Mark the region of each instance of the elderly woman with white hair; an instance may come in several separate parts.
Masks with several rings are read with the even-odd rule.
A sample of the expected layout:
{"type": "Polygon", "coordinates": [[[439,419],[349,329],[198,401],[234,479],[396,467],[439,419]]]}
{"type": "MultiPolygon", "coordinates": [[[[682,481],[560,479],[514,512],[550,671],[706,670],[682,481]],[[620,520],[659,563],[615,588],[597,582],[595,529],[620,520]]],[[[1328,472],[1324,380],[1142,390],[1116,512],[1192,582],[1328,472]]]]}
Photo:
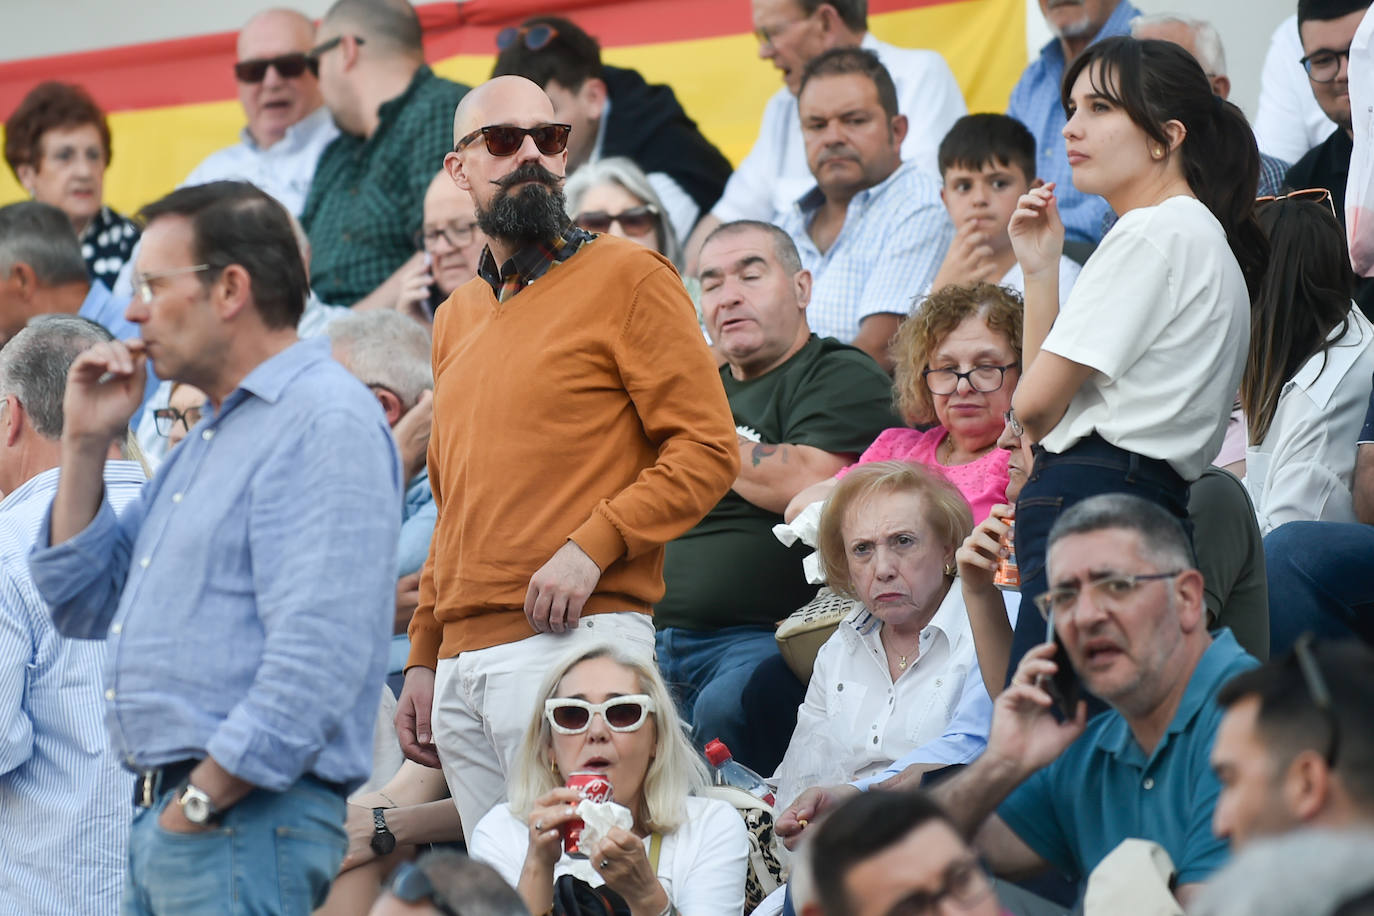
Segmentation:
{"type": "Polygon", "coordinates": [[[607,643],[575,652],[553,667],[542,683],[525,739],[512,769],[508,803],[495,807],[477,824],[469,839],[470,855],[495,867],[516,889],[533,914],[550,913],[556,882],[582,881],[593,887],[603,886],[622,897],[632,916],[724,916],[743,913],[749,843],[742,818],[728,803],[695,795],[708,784],[706,766],[693,748],[657,668],[607,643]],[[583,863],[566,853],[561,829],[575,820],[579,793],[564,786],[570,774],[592,771],[611,783],[614,800],[633,815],[632,829],[611,828],[604,839],[585,850],[583,863]]]}
{"type": "Polygon", "coordinates": [[[663,205],[644,172],[630,159],[625,157],[611,157],[583,165],[568,178],[565,187],[566,207],[569,215],[577,225],[591,232],[609,234],[635,241],[664,255],[681,273],[684,265],[683,250],[663,205]]]}

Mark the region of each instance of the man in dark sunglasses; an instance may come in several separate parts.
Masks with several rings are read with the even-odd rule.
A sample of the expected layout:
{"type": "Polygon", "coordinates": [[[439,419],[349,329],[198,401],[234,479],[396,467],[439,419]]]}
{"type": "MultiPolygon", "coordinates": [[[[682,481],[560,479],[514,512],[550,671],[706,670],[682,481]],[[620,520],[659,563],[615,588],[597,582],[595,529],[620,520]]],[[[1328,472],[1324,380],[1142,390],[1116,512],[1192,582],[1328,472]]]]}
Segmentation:
{"type": "Polygon", "coordinates": [[[436,315],[434,334],[435,398],[429,474],[439,508],[432,549],[422,574],[419,604],[410,625],[411,651],[397,716],[398,735],[407,757],[430,766],[442,765],[464,824],[474,824],[505,795],[505,783],[543,672],[565,651],[607,639],[646,660],[653,654],[652,604],[663,593],[663,544],[694,525],[727,491],[737,472],[738,454],[730,410],[682,282],[667,260],[636,242],[580,230],[566,216],[562,188],[570,132],[539,85],[521,77],[503,76],[472,90],[457,108],[446,168],[456,186],[471,195],[479,227],[488,239],[474,279],[459,287],[436,315]]]}
{"type": "Polygon", "coordinates": [[[324,102],[342,133],[321,155],[301,217],[312,246],[311,286],[322,301],[341,305],[394,306],[401,288],[401,271],[415,254],[414,235],[421,229],[423,196],[430,180],[452,143],[449,130],[455,108],[468,87],[436,76],[425,63],[421,24],[413,8],[407,0],[338,0],[322,18],[310,56],[315,61],[324,102]]]}
{"type": "Polygon", "coordinates": [[[247,121],[238,144],[216,151],[204,160],[185,178],[184,185],[198,185],[220,180],[245,180],[254,184],[278,200],[294,215],[300,215],[321,152],[339,134],[324,103],[315,74],[316,64],[308,53],[314,43],[315,27],[306,16],[292,10],[273,9],[254,15],[239,32],[234,72],[239,98],[247,121]]]}
{"type": "Polygon", "coordinates": [[[1343,828],[1374,825],[1374,729],[1369,726],[1374,703],[1374,648],[1354,640],[1316,642],[1307,635],[1288,654],[1235,677],[1221,688],[1216,702],[1225,710],[1210,760],[1222,786],[1213,817],[1213,830],[1239,848],[1256,839],[1305,827],[1343,828]]]}

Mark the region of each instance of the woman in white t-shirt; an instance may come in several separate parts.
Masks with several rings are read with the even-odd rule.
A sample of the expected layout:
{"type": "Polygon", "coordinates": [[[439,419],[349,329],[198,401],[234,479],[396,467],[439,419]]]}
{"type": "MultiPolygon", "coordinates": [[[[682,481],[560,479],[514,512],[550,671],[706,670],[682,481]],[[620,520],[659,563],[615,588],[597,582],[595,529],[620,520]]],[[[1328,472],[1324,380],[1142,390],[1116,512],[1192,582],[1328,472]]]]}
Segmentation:
{"type": "Polygon", "coordinates": [[[532,914],[550,912],[556,882],[565,877],[618,893],[635,913],[687,916],[739,916],[744,909],[749,843],[743,819],[729,803],[694,795],[708,783],[705,764],[690,744],[664,682],[654,666],[607,643],[576,651],[556,664],[543,681],[529,727],[513,767],[509,785],[510,802],[496,806],[478,822],[468,841],[471,856],[493,866],[518,892],[532,914]],[[597,771],[610,782],[615,802],[629,809],[634,819],[630,831],[614,827],[595,845],[584,834],[577,858],[566,853],[561,829],[576,818],[577,791],[563,786],[571,773],[597,771]]]}
{"type": "MultiPolygon", "coordinates": [[[[1058,306],[1058,264],[1065,236],[1051,184],[1023,195],[1009,227],[1025,277],[1024,374],[1013,400],[1012,424],[1039,445],[1034,467],[1016,505],[1016,551],[1026,598],[1046,591],[1045,548],[1050,528],[1062,510],[1099,492],[1129,492],[1158,503],[1187,526],[1188,488],[1218,452],[1247,354],[1250,302],[1267,258],[1267,244],[1252,214],[1260,164],[1254,138],[1240,110],[1212,94],[1210,83],[1192,55],[1171,43],[1115,37],[1093,44],[1068,67],[1061,94],[1068,120],[1063,132],[1076,190],[1103,196],[1120,218],[1085,265],[1063,309],[1058,306]]],[[[1020,615],[1010,666],[1045,635],[1037,615],[1020,615]]]]}
{"type": "Polygon", "coordinates": [[[1374,384],[1374,328],[1350,299],[1354,281],[1343,232],[1332,208],[1329,192],[1321,191],[1316,199],[1285,198],[1263,203],[1257,217],[1268,236],[1273,253],[1253,309],[1249,355],[1240,390],[1249,433],[1245,479],[1263,534],[1288,521],[1356,522],[1353,493],[1357,443],[1374,384]]]}

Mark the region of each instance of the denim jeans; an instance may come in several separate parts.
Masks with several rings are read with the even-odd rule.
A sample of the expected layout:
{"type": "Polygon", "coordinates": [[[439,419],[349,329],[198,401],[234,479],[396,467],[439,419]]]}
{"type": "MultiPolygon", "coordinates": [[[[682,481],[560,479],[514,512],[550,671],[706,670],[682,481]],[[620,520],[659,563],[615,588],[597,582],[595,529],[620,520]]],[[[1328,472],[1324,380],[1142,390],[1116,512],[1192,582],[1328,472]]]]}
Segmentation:
{"type": "Polygon", "coordinates": [[[681,713],[692,726],[694,741],[698,748],[717,737],[728,746],[736,760],[756,770],[759,762],[742,700],[747,685],[756,668],[767,659],[781,657],[772,627],[742,626],[709,631],[666,628],[656,634],[657,659],[661,672],[673,693],[681,713]]]}
{"type": "Polygon", "coordinates": [[[1094,434],[1060,454],[1039,450],[1031,472],[1017,500],[1015,523],[1015,550],[1021,578],[1022,610],[1017,619],[1006,680],[1008,684],[1021,659],[1030,648],[1046,641],[1046,624],[1031,602],[1049,589],[1045,565],[1050,529],[1063,511],[1088,498],[1105,493],[1129,493],[1160,505],[1181,521],[1191,540],[1192,528],[1187,512],[1189,485],[1166,462],[1144,457],[1112,445],[1094,434]]]}
{"type": "Polygon", "coordinates": [[[1270,654],[1274,658],[1288,651],[1304,630],[1311,630],[1319,637],[1337,639],[1357,636],[1374,645],[1374,525],[1327,522],[1290,522],[1271,531],[1264,539],[1270,603],[1270,654]]]}
{"type": "Polygon", "coordinates": [[[307,916],[323,901],[346,851],[348,839],[343,826],[346,808],[344,796],[307,775],[282,793],[255,790],[227,810],[218,826],[202,833],[182,834],[167,831],[156,822],[160,813],[172,800],[177,786],[162,786],[154,806],[137,811],[131,829],[121,916],[208,916],[222,914],[275,914],[307,916]]]}

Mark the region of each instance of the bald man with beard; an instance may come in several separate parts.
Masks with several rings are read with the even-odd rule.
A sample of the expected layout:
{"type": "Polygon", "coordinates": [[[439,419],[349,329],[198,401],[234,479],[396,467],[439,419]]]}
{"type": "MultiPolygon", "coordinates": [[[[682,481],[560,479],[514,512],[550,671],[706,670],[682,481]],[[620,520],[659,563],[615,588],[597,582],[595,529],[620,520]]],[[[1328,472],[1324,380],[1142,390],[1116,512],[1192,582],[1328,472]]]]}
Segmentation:
{"type": "Polygon", "coordinates": [[[316,37],[314,24],[302,13],[287,9],[270,9],[254,15],[239,32],[234,69],[239,99],[247,120],[237,144],[212,153],[189,174],[182,185],[197,185],[222,180],[246,180],[275,198],[296,217],[302,212],[319,157],[339,132],[324,104],[316,76],[316,64],[307,58],[316,37]]]}
{"type": "Polygon", "coordinates": [[[701,336],[691,302],[671,264],[656,252],[616,237],[590,235],[568,221],[562,190],[569,128],[555,122],[552,104],[542,89],[522,76],[495,78],[464,97],[455,114],[454,147],[444,165],[455,186],[471,194],[479,226],[488,238],[475,278],[458,288],[436,315],[434,331],[435,408],[428,466],[439,514],[409,634],[412,646],[397,715],[398,734],[408,758],[443,769],[466,830],[503,798],[510,767],[530,720],[540,679],[564,652],[607,640],[650,660],[655,646],[651,607],[663,594],[663,545],[692,527],[728,491],[739,469],[734,423],[715,364],[701,336]]]}

